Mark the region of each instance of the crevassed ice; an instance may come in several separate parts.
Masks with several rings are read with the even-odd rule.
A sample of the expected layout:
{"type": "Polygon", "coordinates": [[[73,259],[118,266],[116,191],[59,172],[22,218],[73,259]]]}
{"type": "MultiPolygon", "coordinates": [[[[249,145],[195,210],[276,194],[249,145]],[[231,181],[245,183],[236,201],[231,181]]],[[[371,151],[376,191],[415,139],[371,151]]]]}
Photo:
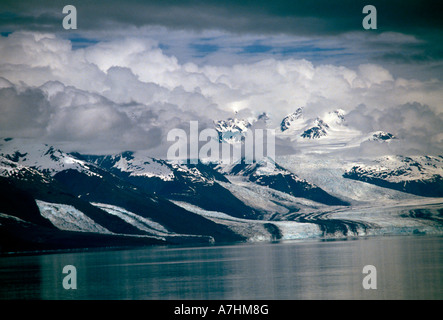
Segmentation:
{"type": "Polygon", "coordinates": [[[39,208],[41,215],[50,221],[53,225],[62,230],[73,231],[89,232],[104,233],[110,234],[111,232],[102,226],[98,224],[91,219],[82,212],[70,205],[50,203],[39,200],[36,200],[37,205],[39,208]]]}
{"type": "Polygon", "coordinates": [[[143,231],[152,233],[156,233],[160,235],[169,234],[168,230],[161,225],[147,218],[143,217],[119,207],[112,205],[100,203],[90,203],[95,206],[96,206],[105,211],[120,218],[130,224],[143,231]]]}

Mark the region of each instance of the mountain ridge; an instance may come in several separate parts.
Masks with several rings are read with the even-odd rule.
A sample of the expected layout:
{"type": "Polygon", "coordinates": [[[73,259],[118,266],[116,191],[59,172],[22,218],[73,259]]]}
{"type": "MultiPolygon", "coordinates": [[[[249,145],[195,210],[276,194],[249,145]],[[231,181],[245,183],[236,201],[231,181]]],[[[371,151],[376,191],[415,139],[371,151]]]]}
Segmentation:
{"type": "MultiPolygon", "coordinates": [[[[200,243],[249,241],[260,238],[277,239],[305,237],[340,236],[366,234],[378,228],[373,221],[365,222],[365,217],[350,219],[334,218],[333,212],[352,211],[357,202],[350,202],[326,191],[318,185],[301,178],[297,174],[269,158],[250,163],[242,161],[231,164],[214,163],[178,164],[149,157],[144,153],[128,151],[112,155],[85,155],[77,153],[67,153],[47,144],[25,144],[21,140],[5,139],[0,143],[0,190],[3,198],[0,208],[0,238],[4,241],[11,240],[11,245],[2,246],[3,250],[23,250],[27,248],[55,248],[59,240],[61,249],[82,247],[94,238],[98,247],[107,244],[138,245],[186,243],[200,243]],[[22,234],[26,228],[33,232],[22,234]]],[[[442,185],[443,156],[415,158],[409,157],[394,157],[365,166],[355,163],[354,167],[367,169],[358,171],[351,166],[342,172],[344,178],[377,184],[374,179],[384,176],[372,174],[373,181],[364,181],[363,174],[381,172],[379,168],[383,166],[401,183],[421,177],[427,189],[442,185]],[[359,172],[361,176],[351,176],[359,172]],[[430,180],[434,176],[441,179],[430,180]]],[[[429,215],[410,214],[420,232],[431,232],[421,224],[429,215]]],[[[431,210],[432,222],[439,231],[440,219],[431,210]]],[[[395,185],[382,185],[395,190],[395,185]]],[[[429,196],[442,196],[438,193],[429,196]]],[[[409,190],[399,191],[415,193],[409,190]]]]}

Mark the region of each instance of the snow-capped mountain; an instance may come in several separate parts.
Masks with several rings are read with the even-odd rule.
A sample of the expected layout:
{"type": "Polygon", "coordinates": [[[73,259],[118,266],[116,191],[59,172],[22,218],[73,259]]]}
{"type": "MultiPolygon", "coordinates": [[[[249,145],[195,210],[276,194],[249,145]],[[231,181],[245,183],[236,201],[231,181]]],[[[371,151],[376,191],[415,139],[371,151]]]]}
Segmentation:
{"type": "Polygon", "coordinates": [[[349,127],[345,117],[347,113],[342,109],[337,109],[323,113],[313,117],[306,116],[305,109],[303,107],[295,109],[296,111],[284,117],[276,131],[278,137],[306,146],[312,147],[318,145],[324,150],[326,144],[331,144],[335,148],[338,144],[345,145],[358,138],[362,134],[357,130],[349,127]]]}
{"type": "Polygon", "coordinates": [[[394,135],[388,132],[380,131],[376,131],[372,133],[371,133],[369,137],[368,136],[367,141],[390,142],[391,140],[398,139],[394,135]]]}
{"type": "MultiPolygon", "coordinates": [[[[249,221],[259,221],[275,207],[282,213],[295,209],[300,210],[300,206],[315,207],[315,202],[322,206],[326,198],[315,198],[315,192],[320,189],[300,179],[275,163],[271,167],[261,163],[250,164],[239,171],[240,167],[219,169],[212,164],[177,164],[147,157],[142,153],[125,152],[120,154],[107,156],[96,156],[67,153],[46,144],[28,144],[19,139],[7,139],[2,142],[0,164],[1,176],[0,183],[5,200],[0,207],[1,218],[0,227],[14,223],[14,228],[23,228],[23,223],[34,222],[33,231],[45,239],[40,244],[20,234],[13,234],[31,248],[54,248],[60,240],[60,247],[74,247],[83,245],[92,238],[97,245],[103,245],[104,241],[114,242],[124,236],[123,244],[145,244],[163,242],[169,243],[221,241],[242,241],[246,235],[254,238],[249,229],[240,232],[230,224],[209,218],[205,212],[218,212],[235,219],[245,219],[249,221]],[[300,200],[273,200],[262,206],[251,205],[251,199],[262,197],[263,187],[275,189],[273,197],[296,197],[307,201],[306,205],[300,200]],[[248,190],[231,183],[229,179],[236,172],[257,187],[248,190]],[[26,208],[21,208],[16,199],[26,194],[30,202],[26,208]],[[57,234],[57,241],[48,238],[51,233],[57,234]],[[237,191],[243,194],[247,192],[250,197],[236,196],[237,191]]],[[[259,223],[260,233],[274,237],[276,229],[269,224],[259,223]]],[[[329,196],[323,191],[322,196],[329,196]]]]}
{"type": "Polygon", "coordinates": [[[242,141],[244,135],[247,131],[253,124],[253,120],[245,119],[230,118],[226,120],[219,120],[214,122],[215,129],[218,134],[219,142],[225,141],[223,142],[233,143],[242,141]]]}
{"type": "Polygon", "coordinates": [[[221,186],[218,182],[229,182],[226,178],[213,169],[211,166],[200,163],[195,165],[170,163],[164,160],[155,159],[147,157],[142,153],[125,152],[121,154],[110,156],[98,156],[84,155],[80,157],[85,160],[93,163],[105,169],[146,192],[153,193],[173,201],[184,201],[200,207],[207,210],[216,210],[230,213],[231,215],[243,217],[254,217],[258,213],[246,206],[227,190],[221,186]]]}
{"type": "Polygon", "coordinates": [[[33,168],[43,173],[53,176],[59,172],[69,169],[76,170],[84,173],[90,175],[96,174],[94,168],[91,168],[91,165],[47,144],[40,144],[24,139],[4,139],[0,141],[0,155],[7,159],[23,166],[33,168]]]}
{"type": "MultiPolygon", "coordinates": [[[[10,214],[29,223],[38,216],[40,220],[49,221],[60,231],[74,231],[106,233],[106,240],[111,236],[119,238],[122,234],[126,237],[122,244],[148,244],[160,241],[171,243],[222,241],[238,241],[244,239],[222,225],[217,224],[178,206],[161,196],[151,193],[104,169],[73,154],[71,156],[58,150],[55,157],[51,152],[47,153],[44,149],[56,150],[48,146],[34,146],[35,154],[30,153],[28,147],[26,152],[12,148],[13,155],[21,154],[15,158],[16,162],[3,157],[1,163],[2,178],[0,183],[5,190],[16,189],[30,197],[36,206],[32,219],[28,219],[30,211],[22,209],[10,210],[17,206],[17,196],[8,195],[9,191],[4,193],[5,199],[0,207],[0,213],[10,214]],[[147,229],[147,221],[161,226],[166,232],[159,238],[158,231],[147,229]],[[63,167],[67,158],[75,160],[68,162],[82,165],[63,167]],[[32,158],[32,168],[19,163],[27,161],[32,158]],[[40,157],[42,165],[37,161],[40,157]]],[[[59,236],[68,237],[69,248],[76,246],[69,234],[64,233],[59,236]]],[[[56,245],[50,238],[41,243],[42,247],[56,245]]],[[[126,171],[128,177],[146,177],[146,175],[132,175],[126,171]]],[[[47,232],[40,229],[43,225],[39,223],[35,232],[47,232]]],[[[81,239],[90,237],[83,234],[81,239]]],[[[158,166],[153,167],[158,174],[158,166]]],[[[27,242],[31,247],[36,244],[27,242]]],[[[140,173],[139,167],[134,172],[140,173]]],[[[2,149],[3,154],[8,154],[2,149]]],[[[118,164],[121,168],[122,162],[118,164]]]]}
{"type": "Polygon", "coordinates": [[[219,142],[237,143],[242,142],[248,129],[252,129],[259,121],[263,121],[261,128],[273,129],[277,137],[293,143],[298,143],[304,146],[309,146],[310,150],[318,145],[324,152],[329,144],[335,149],[339,145],[347,147],[356,146],[370,139],[377,139],[381,140],[388,138],[380,132],[376,135],[366,136],[359,130],[350,126],[346,119],[346,111],[339,108],[316,115],[306,112],[305,107],[299,107],[293,112],[284,116],[280,121],[267,114],[261,114],[254,118],[243,119],[231,118],[227,120],[222,120],[214,122],[215,127],[218,133],[218,138],[219,142]],[[274,127],[277,122],[279,127],[274,127]]]}
{"type": "Polygon", "coordinates": [[[174,178],[174,174],[170,165],[165,161],[153,158],[143,155],[136,157],[135,158],[132,152],[124,152],[120,154],[107,156],[87,156],[76,154],[76,156],[103,168],[110,170],[111,172],[123,174],[124,173],[131,177],[146,177],[150,178],[154,177],[164,181],[172,181],[174,178]]]}
{"type": "Polygon", "coordinates": [[[346,112],[342,109],[339,109],[332,111],[327,114],[324,119],[326,122],[333,126],[334,124],[337,125],[343,125],[345,122],[346,121],[345,116],[346,112]]]}
{"type": "Polygon", "coordinates": [[[247,164],[241,161],[235,164],[224,166],[220,165],[215,168],[228,176],[234,176],[241,177],[253,183],[271,188],[291,195],[295,197],[299,197],[311,200],[328,205],[348,205],[348,203],[329,194],[317,186],[305,180],[300,178],[295,174],[282,167],[269,158],[265,158],[260,161],[251,164],[247,164]]]}
{"type": "Polygon", "coordinates": [[[280,124],[280,129],[283,133],[284,132],[292,128],[293,129],[298,127],[298,123],[302,122],[303,114],[303,108],[301,107],[294,112],[290,114],[289,114],[283,118],[280,124]]]}
{"type": "MultiPolygon", "coordinates": [[[[297,239],[309,237],[329,237],[396,232],[440,232],[442,224],[438,215],[441,203],[438,199],[425,200],[421,197],[393,196],[389,203],[376,197],[388,188],[434,197],[442,196],[443,157],[388,157],[372,162],[353,163],[331,169],[329,164],[325,168],[333,171],[334,176],[328,176],[329,171],[319,171],[317,176],[296,158],[287,158],[282,165],[268,158],[252,163],[217,164],[211,163],[179,164],[153,158],[142,152],[125,152],[113,155],[86,155],[65,152],[50,145],[29,143],[22,139],[2,139],[0,145],[0,234],[7,243],[0,243],[2,250],[39,250],[96,246],[143,245],[196,242],[202,243],[278,239],[297,239]],[[386,212],[388,206],[393,219],[387,221],[367,211],[366,191],[376,189],[370,196],[380,200],[375,212],[386,212]],[[414,213],[398,209],[397,201],[413,201],[414,213]],[[346,190],[346,178],[354,179],[349,184],[352,191],[346,190]],[[371,188],[364,187],[366,181],[378,185],[371,188]],[[417,214],[423,207],[427,214],[417,214]]],[[[340,125],[340,114],[330,114],[331,130],[340,125]]],[[[314,162],[308,161],[310,166],[317,166],[314,162]]]]}
{"type": "Polygon", "coordinates": [[[36,179],[40,180],[46,183],[49,183],[50,179],[44,174],[37,170],[20,164],[2,156],[0,156],[0,177],[10,178],[23,179],[31,180],[36,179]]]}
{"type": "Polygon", "coordinates": [[[338,131],[347,131],[344,127],[345,123],[345,111],[341,109],[338,109],[333,111],[326,113],[322,118],[318,117],[312,120],[308,121],[308,125],[300,135],[302,138],[309,139],[318,139],[329,135],[333,132],[338,131]]]}
{"type": "Polygon", "coordinates": [[[401,156],[386,156],[367,163],[356,163],[349,169],[345,171],[344,177],[362,181],[389,188],[423,196],[439,197],[443,196],[443,156],[413,156],[409,157],[401,156]]]}
{"type": "Polygon", "coordinates": [[[309,128],[304,131],[301,135],[301,137],[311,139],[317,139],[325,136],[329,134],[328,133],[329,125],[325,122],[319,118],[318,118],[313,121],[313,125],[309,128]]]}
{"type": "Polygon", "coordinates": [[[262,121],[266,123],[269,119],[270,121],[270,119],[269,115],[265,112],[264,112],[260,114],[257,118],[258,121],[262,121]]]}

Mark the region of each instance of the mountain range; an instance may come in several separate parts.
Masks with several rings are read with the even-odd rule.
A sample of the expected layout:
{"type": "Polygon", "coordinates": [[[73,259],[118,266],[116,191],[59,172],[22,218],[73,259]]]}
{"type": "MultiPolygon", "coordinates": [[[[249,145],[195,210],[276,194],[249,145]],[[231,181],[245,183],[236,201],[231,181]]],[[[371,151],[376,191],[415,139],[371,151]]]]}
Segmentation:
{"type": "MultiPolygon", "coordinates": [[[[220,243],[246,241],[297,239],[407,233],[443,233],[443,156],[393,156],[355,161],[330,161],[326,157],[288,156],[275,159],[267,158],[251,163],[242,160],[228,164],[201,161],[197,164],[177,163],[150,157],[148,153],[128,151],[112,155],[96,155],[65,152],[53,146],[25,139],[5,138],[0,141],[0,240],[1,252],[107,247],[194,243],[220,243]]],[[[339,109],[328,113],[322,118],[304,119],[302,107],[284,118],[278,129],[281,136],[308,141],[321,140],[335,134],[346,122],[344,111],[339,109]]],[[[242,143],[241,135],[257,121],[268,120],[267,114],[256,120],[230,119],[214,123],[221,142],[242,143]]],[[[398,138],[389,132],[375,131],[358,140],[388,143],[398,138]]]]}

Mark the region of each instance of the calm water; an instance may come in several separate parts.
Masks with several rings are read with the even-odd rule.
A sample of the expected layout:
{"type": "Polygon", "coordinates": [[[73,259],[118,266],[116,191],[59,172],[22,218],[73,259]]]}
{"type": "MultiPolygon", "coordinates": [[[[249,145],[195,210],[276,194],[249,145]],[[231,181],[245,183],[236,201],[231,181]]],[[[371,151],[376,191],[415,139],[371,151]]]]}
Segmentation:
{"type": "Polygon", "coordinates": [[[341,241],[315,241],[256,244],[242,244],[227,246],[195,247],[161,247],[142,249],[71,253],[7,257],[0,257],[0,299],[206,299],[409,299],[443,299],[443,238],[422,236],[410,237],[405,236],[341,241]],[[67,290],[62,287],[63,276],[62,270],[64,265],[75,265],[77,272],[77,290],[67,290]],[[361,271],[366,264],[376,266],[377,290],[365,290],[361,284],[365,275],[361,271]]]}

